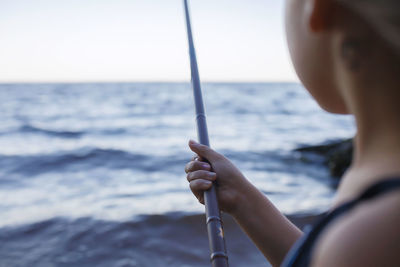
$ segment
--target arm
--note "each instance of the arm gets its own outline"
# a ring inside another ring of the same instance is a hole
[[[236,211],[232,215],[241,227],[256,245],[273,266],[280,266],[284,258],[297,239],[301,237],[302,232],[293,224],[270,202],[266,196],[255,187],[251,185],[247,190]]]
[[[290,248],[293,244],[301,235],[301,231],[276,209],[276,207],[267,199],[265,195],[252,185],[236,167],[225,157],[206,146],[201,145],[191,141],[189,144],[191,150],[200,156],[187,164],[185,170],[188,173],[187,178],[190,183],[190,187],[195,196],[199,199],[200,203],[204,204],[203,199],[203,192],[211,187],[210,181],[218,180],[218,186],[217,195],[220,208],[224,211],[232,215],[242,228],[253,241],[273,266],[279,266]],[[207,160],[209,164],[203,161]]]

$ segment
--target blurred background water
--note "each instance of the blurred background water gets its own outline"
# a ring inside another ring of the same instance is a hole
[[[203,266],[207,264],[208,248],[203,213],[204,209],[191,194],[185,177],[184,166],[193,155],[187,148],[188,139],[196,139],[193,103],[190,85],[186,83],[113,83],[93,84],[0,84],[0,266],[167,266]],[[320,161],[304,162],[293,150],[299,146],[319,144],[331,140],[353,137],[355,126],[351,117],[330,115],[320,109],[300,84],[290,83],[235,84],[211,83],[203,86],[211,146],[231,159],[255,185],[260,188],[285,214],[317,214],[327,209],[334,194],[328,172]],[[226,235],[232,266],[241,266],[245,263],[254,266],[268,266],[262,256],[239,232],[227,217]]]

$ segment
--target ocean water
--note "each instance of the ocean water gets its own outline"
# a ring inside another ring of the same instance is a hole
[[[205,208],[190,194],[183,167],[193,155],[187,147],[187,140],[196,138],[192,93],[188,83],[125,83],[93,84],[0,84],[0,266],[204,266],[208,264],[208,246],[203,214]],[[328,171],[317,157],[313,162],[305,161],[293,150],[299,146],[320,144],[332,140],[354,136],[354,123],[351,117],[332,115],[321,110],[301,85],[288,83],[238,84],[215,83],[203,85],[211,146],[231,159],[257,187],[261,190],[285,213],[291,215],[321,213],[329,207],[334,193]],[[242,266],[249,263],[253,266],[269,266],[262,256],[227,216],[225,224],[228,251],[231,258],[231,266]]]

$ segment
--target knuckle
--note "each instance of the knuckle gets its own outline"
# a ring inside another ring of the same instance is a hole
[[[193,165],[193,161],[192,161],[188,163],[187,163],[185,167],[185,172],[187,173],[191,171]]]
[[[187,174],[189,171],[189,163],[185,165],[184,170]]]
[[[191,181],[189,184],[189,186],[193,193],[195,193],[194,183]]]
[[[197,194],[198,190],[199,192],[198,186],[198,182],[194,180],[195,181],[190,181],[189,188],[190,186],[190,188],[194,194]]]
[[[190,183],[191,182],[194,180],[193,174],[194,176],[193,172],[189,172],[187,175],[187,179]]]
[[[187,163],[185,167],[185,171],[186,173],[193,172],[201,170],[210,170],[211,168],[210,164],[206,163],[208,162],[198,161],[192,161],[188,163]]]

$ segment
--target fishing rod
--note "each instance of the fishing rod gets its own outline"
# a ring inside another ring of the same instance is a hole
[[[215,182],[210,189],[204,192],[204,199],[206,214],[206,222],[211,255],[210,256],[210,260],[213,267],[228,267],[228,258],[226,250],[221,217],[218,205]],[[210,147],[209,140],[206,119],[203,102],[198,68],[192,33],[188,4],[188,0],[184,0],[185,15],[189,47],[189,51],[191,70],[191,81],[194,97],[198,138],[200,143]]]

